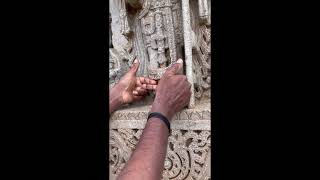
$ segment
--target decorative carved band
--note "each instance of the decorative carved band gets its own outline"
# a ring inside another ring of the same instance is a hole
[[[173,117],[172,122],[176,120],[180,121],[181,120],[189,120],[196,121],[211,120],[210,112],[211,113],[210,107],[211,107],[210,103],[202,103],[201,105],[197,106],[193,109],[185,109],[180,112],[176,113]],[[121,109],[113,113],[110,119],[118,121],[119,120],[144,120],[147,118],[149,110],[151,109],[151,106],[142,106],[140,107],[133,107],[129,108]]]
[[[175,130],[171,130],[171,134],[169,137],[168,142],[167,153],[164,164],[163,176],[163,180],[175,179],[178,180],[206,180],[211,179],[210,168],[210,160],[211,156],[210,152],[211,144],[211,136],[210,131],[193,131]],[[136,146],[143,131],[139,129],[118,129],[116,130],[110,130],[109,160],[110,168],[110,179],[115,179],[120,173]]]

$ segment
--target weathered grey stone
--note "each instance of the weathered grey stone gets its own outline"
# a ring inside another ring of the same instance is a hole
[[[202,103],[202,104],[192,109],[185,109],[175,115],[175,118],[171,122],[171,129],[167,151],[168,150],[163,173],[163,179],[210,179],[210,157],[211,159],[210,150],[211,146],[210,144],[211,132],[210,126],[211,122],[210,113],[210,103]],[[128,156],[121,153],[132,153],[145,126],[147,119],[147,115],[151,107],[149,104],[144,106],[127,107],[119,110],[113,113],[110,119],[110,134],[111,142],[109,146],[110,150],[109,158],[111,179],[115,179],[120,172],[127,160]],[[198,152],[202,152],[200,156]]]
[[[172,130],[171,135],[168,140],[167,155],[164,164],[163,179],[195,179],[199,180],[206,179],[210,179],[210,159],[211,157],[210,152],[211,144],[210,142],[211,136],[209,131],[202,130],[200,133],[190,130],[184,133],[180,132],[183,130]],[[113,179],[120,173],[135,147],[142,132],[142,130],[134,129],[129,129],[125,130],[121,129],[112,129],[110,132],[109,158],[110,168],[110,178]]]
[[[184,72],[192,86],[192,95],[188,107],[175,115],[171,121],[171,129],[167,151],[167,155],[164,163],[163,180],[177,180],[187,179],[192,180],[207,180],[211,179],[210,165],[211,133],[210,125],[212,121],[210,113],[211,63],[211,24],[210,20],[211,12],[211,0],[110,0],[111,29],[112,35],[111,39],[109,63],[110,67],[109,72],[110,87],[117,83],[130,66],[135,58],[139,59],[140,65],[137,75],[156,79],[160,79],[165,70],[180,58],[184,59],[185,67]],[[127,106],[113,113],[109,121],[110,127],[109,151],[110,179],[115,179],[122,169],[129,158],[139,140],[145,126],[148,113],[151,107],[150,103],[155,96],[148,96],[146,101]]]

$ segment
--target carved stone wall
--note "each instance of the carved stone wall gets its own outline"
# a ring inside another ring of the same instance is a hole
[[[211,133],[210,126],[211,121],[210,112],[211,62],[211,26],[210,22],[211,10],[211,0],[110,0],[109,20],[111,33],[111,42],[109,46],[109,87],[113,86],[129,68],[135,58],[140,60],[138,75],[159,80],[167,68],[180,57],[185,61],[184,73],[192,85],[192,96],[188,108],[176,114],[171,123],[171,129],[167,151],[167,155],[164,165],[163,180],[171,179],[178,180],[187,179],[206,180],[211,179],[210,166]],[[147,116],[153,96],[149,96],[149,100],[139,104],[132,104],[114,113],[110,120],[109,158],[110,170],[110,178],[115,179],[127,162],[139,139],[145,125]]]
[[[186,109],[176,114],[171,122],[171,131],[170,133],[166,159],[164,165],[163,178],[164,180],[171,179],[182,179],[205,180],[210,179],[210,160],[211,156],[210,152],[211,144],[211,136],[210,125],[211,121],[210,112],[210,103],[204,103],[192,109]],[[109,159],[110,169],[110,178],[113,179],[119,174],[128,160],[136,145],[145,126],[148,111],[152,106],[140,106],[138,107],[124,108],[114,113],[110,121]]]

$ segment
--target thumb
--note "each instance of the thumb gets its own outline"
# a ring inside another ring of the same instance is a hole
[[[138,59],[135,59],[131,68],[129,71],[131,74],[136,74],[136,73],[139,68],[139,66],[140,64]]]
[[[183,66],[183,61],[182,59],[178,59],[178,61],[176,63],[172,64],[172,66],[166,70],[165,74],[166,76],[170,75],[174,75],[178,73],[178,72],[182,70]]]

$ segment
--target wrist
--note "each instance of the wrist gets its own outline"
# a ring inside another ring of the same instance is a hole
[[[163,120],[164,125],[165,123],[167,127],[170,132],[170,121],[166,118],[168,117],[165,117],[162,113],[156,112],[150,112],[148,116],[148,120],[154,117],[155,117],[161,120],[162,122]]]
[[[118,88],[119,87],[114,86],[111,90],[109,96],[110,100],[109,101],[109,112],[111,113],[121,106],[122,106],[123,102],[122,104],[122,96]]]
[[[160,113],[166,117],[170,122],[174,114],[172,113],[171,109],[166,106],[159,103],[155,100],[150,111],[151,112],[156,112]]]
[[[110,99],[109,103],[110,101],[109,105],[117,106],[121,106],[122,105],[121,96],[117,95],[114,95],[110,94]]]

